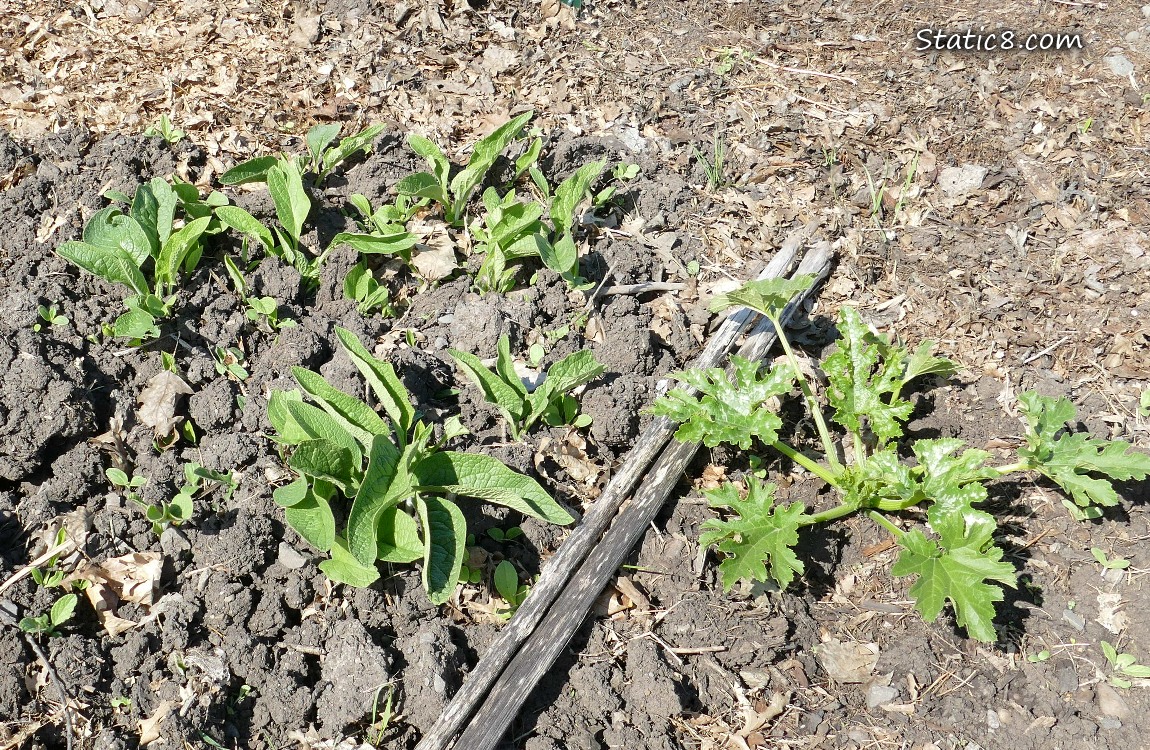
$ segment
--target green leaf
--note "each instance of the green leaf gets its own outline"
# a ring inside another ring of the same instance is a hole
[[[723,369],[693,370],[671,374],[675,378],[700,391],[704,396],[696,398],[683,389],[677,389],[656,401],[652,409],[654,415],[667,417],[682,424],[675,434],[681,442],[702,442],[710,448],[725,442],[737,445],[745,450],[750,448],[755,437],[769,445],[777,440],[777,430],[781,429],[781,419],[764,405],[768,399],[788,393],[793,389],[794,373],[789,364],[775,364],[764,378],[758,377],[759,363],[732,354],[733,380]]]
[[[741,306],[747,307],[770,318],[779,316],[792,297],[807,290],[814,281],[814,275],[800,275],[790,279],[778,278],[754,280],[731,292],[714,296],[708,308],[713,312],[719,312],[730,307]]]
[[[590,382],[601,375],[605,370],[605,366],[597,362],[591,350],[581,350],[566,357],[548,368],[546,380],[527,398],[530,409],[525,425],[529,426],[553,404],[561,401],[567,393]],[[568,423],[568,419],[564,418],[563,423]]]
[[[397,226],[397,231],[387,234],[340,233],[334,236],[328,248],[333,248],[345,244],[350,246],[358,252],[368,254],[398,254],[406,257],[406,252],[419,242],[416,236]]]
[[[261,156],[244,162],[226,171],[219,179],[220,183],[226,186],[233,186],[256,182],[266,182],[268,171],[281,160],[275,156]]]
[[[1083,433],[1065,433],[1054,439],[1064,425],[1076,418],[1074,406],[1067,398],[1051,399],[1031,391],[1019,395],[1019,405],[1028,422],[1027,447],[1019,449],[1019,455],[1037,470],[1056,483],[1081,507],[1117,505],[1120,500],[1110,480],[1144,480],[1150,473],[1150,455],[1135,451],[1128,442],[1094,439]]]
[[[53,628],[58,627],[64,623],[72,617],[78,602],[77,594],[69,593],[59,598],[52,606],[50,612],[50,620]]]
[[[440,193],[445,197],[448,184],[448,177],[450,169],[450,164],[447,158],[435,143],[423,137],[413,133],[408,136],[408,145],[419,155],[428,160],[432,167],[432,180],[441,187]]]
[[[508,507],[519,512],[563,526],[575,520],[536,481],[509,468],[497,459],[484,455],[442,450],[414,464],[412,472],[421,491],[448,492],[484,500]]]
[[[288,524],[309,544],[320,551],[327,551],[331,549],[335,538],[335,520],[328,499],[314,491],[309,491],[301,501],[285,508],[285,517]]]
[[[276,209],[277,216],[281,225],[294,242],[298,242],[311,207],[311,202],[304,188],[298,167],[293,160],[286,159],[280,161],[267,172],[267,184]]]
[[[269,421],[278,434],[279,442],[290,445],[294,445],[311,437],[291,415],[287,408],[288,402],[302,402],[302,395],[299,390],[283,391],[273,390],[269,398],[267,410]]]
[[[374,563],[364,565],[348,552],[346,543],[341,537],[335,536],[330,550],[332,558],[319,564],[320,571],[333,581],[361,588],[369,586],[379,578],[379,573]]]
[[[726,520],[710,519],[703,524],[699,542],[704,546],[714,546],[726,556],[719,567],[725,590],[729,590],[738,580],[761,581],[774,580],[782,589],[790,584],[796,574],[804,573],[804,566],[792,550],[798,542],[798,530],[805,512],[804,506],[799,501],[786,506],[774,506],[775,485],[751,477],[746,498],[740,498],[740,486],[729,482],[705,494],[711,507],[731,509],[733,516]]]
[[[464,373],[482,392],[486,401],[495,405],[500,409],[516,437],[519,433],[523,421],[527,415],[527,403],[524,394],[505,381],[505,379],[485,367],[476,355],[449,348],[448,353],[454,358]],[[500,343],[501,347],[507,337],[503,337]],[[515,382],[520,382],[516,376]]]
[[[943,377],[949,377],[957,371],[957,365],[952,361],[945,358],[932,356],[930,352],[935,344],[930,340],[923,340],[906,362],[905,371],[900,384],[905,385],[917,377],[928,374]]]
[[[324,151],[328,146],[339,134],[341,126],[337,123],[314,125],[305,136],[306,147],[311,160],[312,170],[318,172],[324,167]]]
[[[99,249],[110,251],[124,251],[139,269],[151,256],[152,239],[135,219],[122,213],[118,208],[112,206],[101,210],[93,215],[85,226],[82,235],[83,242]]]
[[[323,439],[348,451],[352,465],[357,466],[361,464],[363,455],[356,439],[334,417],[321,409],[306,403],[288,400],[283,403],[288,413],[309,439]]]
[[[261,222],[245,210],[236,206],[223,206],[216,209],[215,214],[224,225],[246,235],[254,237],[267,249],[271,248],[275,242],[272,232]]]
[[[350,452],[345,448],[326,439],[314,439],[301,442],[287,462],[290,467],[307,476],[332,482],[348,495],[354,495],[358,487],[356,476],[360,467],[353,464]]]
[[[996,637],[993,625],[994,603],[1004,599],[1002,588],[987,581],[994,581],[1013,587],[1016,583],[1015,569],[1011,564],[1001,561],[1003,551],[993,545],[983,551],[973,545],[944,550],[916,528],[903,534],[899,540],[902,551],[890,572],[896,576],[919,575],[909,592],[916,603],[916,608],[928,622],[936,620],[946,602],[950,602],[954,608],[957,624],[966,628],[969,635],[979,641],[992,642]]]
[[[835,409],[834,419],[856,435],[861,435],[865,420],[874,434],[884,441],[902,435],[902,424],[911,416],[912,403],[898,397],[898,391],[903,382],[905,350],[892,348],[885,338],[872,333],[853,307],[846,306],[841,309],[839,329],[843,337],[838,343],[838,350],[824,359],[822,366],[830,384],[827,393],[828,400]]]
[[[141,339],[153,339],[158,337],[160,333],[155,323],[155,317],[147,311],[139,308],[132,308],[118,317],[113,324],[113,335],[120,338]]]
[[[424,552],[423,583],[431,603],[439,605],[449,600],[457,585],[459,569],[463,562],[465,553],[466,521],[461,511],[454,503],[435,496],[420,496],[416,501],[424,536],[425,548]]]
[[[562,275],[573,275],[577,269],[578,259],[578,251],[570,232],[565,232],[554,244],[544,243],[539,247],[539,253],[542,261],[546,267]]]
[[[510,351],[510,341],[508,335],[502,335],[497,343],[496,372],[502,380],[522,397],[526,396],[528,392],[526,387],[514,369],[514,363]]]
[[[554,196],[551,202],[550,214],[554,230],[554,236],[562,236],[570,232],[573,226],[575,210],[589,192],[591,183],[601,174],[606,165],[606,161],[602,160],[583,165],[554,189]]]
[[[158,256],[160,246],[170,232],[176,201],[176,196],[166,181],[157,177],[140,187],[136,191],[131,201],[130,214],[141,226],[148,238],[150,247],[149,254],[153,257]],[[165,195],[167,202],[165,220],[160,219],[160,201],[158,193]],[[163,224],[163,236],[161,238],[161,224]]]
[[[379,522],[377,558],[382,561],[396,563],[409,563],[423,558],[425,546],[420,539],[418,525],[414,518],[398,507],[393,506],[382,513]]]
[[[372,356],[355,335],[346,329],[336,327],[336,333],[349,357],[366,379],[386,413],[396,427],[400,440],[404,440],[414,423],[414,409],[407,391],[397,376],[391,364],[379,360]]]
[[[333,387],[319,374],[301,367],[292,367],[293,375],[304,391],[314,400],[363,446],[365,450],[369,450],[373,437],[377,435],[391,435],[391,428],[372,408],[362,401]]]
[[[537,163],[542,149],[543,144],[542,139],[537,137],[532,142],[526,151],[521,156],[516,159],[515,164],[516,171],[513,182],[517,182],[522,175],[530,168]]]
[[[363,564],[369,564],[378,555],[378,537],[381,513],[413,495],[412,479],[400,461],[405,458],[385,436],[377,436],[372,440],[368,466],[358,492],[354,498],[347,522],[348,546],[353,555]]]
[[[135,261],[126,251],[117,248],[113,249],[99,248],[83,242],[65,242],[55,252],[65,259],[84,269],[110,282],[123,284],[137,294],[143,295],[149,292],[148,283]]]
[[[986,451],[970,449],[957,456],[951,455],[965,444],[959,439],[948,438],[932,440],[919,440],[912,447],[919,463],[918,471],[922,476],[921,493],[933,502],[928,509],[928,518],[932,529],[942,537],[945,546],[950,549],[971,544],[979,548],[988,544],[997,525],[993,515],[973,508],[973,504],[987,500],[987,491],[980,481],[997,476],[996,472],[985,465],[990,456]]]
[[[304,501],[307,497],[310,491],[310,485],[306,477],[301,476],[292,482],[277,488],[273,492],[273,501],[281,507],[292,507]]]
[[[448,222],[454,224],[461,218],[467,202],[476,186],[480,184],[488,171],[506,148],[515,138],[533,115],[533,111],[528,111],[514,118],[498,128],[475,145],[467,166],[452,179],[449,186],[452,202],[447,215]]]
[[[400,180],[396,187],[397,193],[402,196],[408,196],[414,198],[425,198],[434,200],[446,205],[449,201],[443,186],[435,175],[425,172],[420,172],[408,176]]]
[[[385,129],[384,125],[377,124],[365,128],[358,133],[342,139],[336,147],[328,150],[323,154],[321,177],[329,173],[339,164],[360,150],[366,150],[370,148],[374,139]]]
[[[211,220],[210,217],[203,217],[189,223],[171,235],[161,248],[160,255],[156,262],[155,273],[158,293],[160,288],[167,289],[175,285],[178,281],[180,268],[190,254],[197,250],[201,236],[207,228]]]
[[[494,587],[500,596],[506,601],[513,604],[518,600],[519,578],[514,564],[507,560],[502,560],[496,567],[493,576]]]

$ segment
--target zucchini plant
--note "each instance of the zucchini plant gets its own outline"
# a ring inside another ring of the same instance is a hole
[[[448,419],[437,438],[435,427],[420,420],[407,392],[390,364],[374,358],[351,331],[336,329],[341,346],[365,378],[384,412],[379,414],[365,402],[333,387],[315,372],[296,366],[292,372],[301,389],[272,392],[267,414],[297,479],[273,492],[274,501],[285,509],[286,522],[316,549],[331,554],[319,567],[331,580],[365,587],[380,577],[375,562],[409,563],[422,560],[422,583],[432,603],[443,603],[453,594],[465,553],[467,525],[455,498],[466,497],[503,505],[519,512],[557,524],[568,524],[574,519],[535,480],[515,472],[493,457],[443,449],[449,440],[467,433],[457,418]],[[346,525],[338,530],[332,504],[347,502]]]
[[[675,437],[712,446],[727,442],[746,450],[759,440],[833,487],[838,504],[816,512],[799,503],[776,504],[773,485],[754,475],[739,483],[728,483],[706,493],[710,505],[724,510],[726,517],[705,522],[700,543],[715,546],[723,557],[719,569],[725,589],[739,580],[773,581],[785,588],[805,567],[794,551],[802,528],[861,512],[892,534],[901,550],[891,574],[917,577],[909,592],[923,618],[934,621],[949,602],[959,626],[978,641],[994,641],[994,603],[1004,600],[1002,586],[1016,586],[1016,571],[996,541],[997,519],[980,506],[988,497],[986,482],[1020,472],[1038,472],[1059,486],[1070,498],[1064,502],[1077,518],[1098,517],[1101,508],[1119,503],[1112,480],[1145,479],[1150,472],[1150,456],[1133,450],[1127,442],[1102,440],[1064,429],[1077,418],[1071,401],[1025,392],[1017,400],[1028,427],[1014,462],[996,466],[987,451],[966,448],[962,440],[950,438],[901,441],[913,405],[902,396],[905,386],[924,375],[948,376],[956,370],[951,360],[932,356],[929,340],[911,351],[870,330],[853,306],[841,309],[838,348],[821,363],[829,383],[825,396],[834,422],[846,432],[846,457],[840,456],[822,405],[804,376],[779,320],[785,303],[812,282],[807,278],[755,281],[714,300],[712,310],[742,305],[764,314],[776,330],[787,359],[760,376],[758,364],[733,356],[733,378],[720,369],[676,373],[675,377],[699,391],[698,397],[678,388],[656,402],[653,412],[681,423]],[[780,438],[781,420],[766,405],[769,398],[791,394],[796,382],[819,435],[823,459],[814,459]],[[906,516],[913,525],[904,531],[891,519],[915,508],[925,508],[925,516]]]

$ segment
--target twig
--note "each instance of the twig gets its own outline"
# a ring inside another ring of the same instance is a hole
[[[70,702],[71,698],[67,691],[63,682],[51,662],[31,634],[21,631],[22,636],[44,667],[60,694],[66,735],[66,750],[72,750],[73,744],[73,728]],[[14,615],[8,608],[11,604],[5,600],[0,600],[0,622],[18,629],[19,625]]]
[[[778,65],[767,60],[761,57],[755,56],[754,61],[775,69],[796,74],[827,78],[844,82],[857,86],[857,81],[852,78],[824,72]]]
[[[614,285],[606,288],[602,291],[602,295],[636,295],[651,292],[658,292],[679,291],[686,288],[688,284],[673,282],[648,282],[626,285]]]
[[[644,431],[604,491],[571,534],[547,563],[528,597],[502,631],[435,723],[417,746],[417,750],[442,750],[446,748],[508,665],[544,618],[572,575],[599,543],[602,534],[678,426],[666,418],[657,418]],[[755,316],[751,311],[744,309],[725,319],[704,351],[693,363],[699,367],[712,367],[723,357],[743,329]],[[791,233],[760,276],[764,278],[784,276],[793,264],[799,249],[818,225],[816,221]]]
[[[0,584],[0,595],[17,582],[30,574],[32,570],[56,555],[66,552],[71,552],[75,547],[73,540],[66,540],[60,544],[51,547],[27,565],[14,573],[6,580]]]
[[[1022,364],[1025,365],[1053,351],[1060,346],[1070,340],[1070,337],[1063,337],[1063,338],[1042,350],[1031,355],[1023,360]]]

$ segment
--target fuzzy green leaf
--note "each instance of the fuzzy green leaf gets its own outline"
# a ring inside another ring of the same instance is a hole
[[[269,421],[277,434],[276,438],[279,442],[289,445],[294,445],[311,437],[304,429],[291,415],[287,407],[288,402],[302,402],[302,395],[300,391],[294,389],[289,391],[283,391],[273,390],[269,398],[267,410]]]
[[[358,486],[355,475],[360,468],[352,463],[352,456],[348,450],[327,439],[313,439],[301,442],[288,461],[289,466],[300,473],[310,477],[329,481],[337,486],[346,494],[354,494]]]
[[[327,551],[331,549],[335,535],[335,520],[327,497],[314,491],[309,491],[302,500],[285,509],[285,518],[290,527],[312,546],[321,551]]]
[[[731,361],[734,367],[733,380],[723,369],[691,370],[672,374],[676,378],[704,394],[698,399],[683,389],[676,389],[653,404],[653,413],[682,423],[675,436],[682,442],[702,442],[710,448],[725,442],[737,445],[745,450],[750,448],[754,438],[769,444],[778,440],[777,431],[782,425],[780,418],[763,405],[768,399],[788,393],[793,389],[794,374],[789,365],[777,364],[762,379],[758,375],[760,364],[732,354]]]
[[[407,391],[397,376],[392,365],[374,358],[354,334],[346,329],[336,327],[336,333],[349,357],[366,379],[384,410],[395,426],[401,440],[407,435],[413,425],[414,419],[414,409]]]
[[[333,387],[319,374],[301,367],[292,367],[292,374],[305,392],[314,400],[368,451],[374,435],[390,435],[391,430],[388,424],[366,403]]]
[[[505,506],[527,515],[561,525],[570,524],[574,519],[536,481],[511,469],[495,458],[483,455],[451,451],[440,451],[416,463],[412,470],[421,491],[448,492],[484,500]]]
[[[462,217],[465,206],[472,192],[481,182],[491,167],[506,148],[515,138],[533,115],[533,111],[528,111],[512,119],[475,144],[467,166],[450,181],[449,188],[452,198],[452,203],[447,217],[449,222],[454,223]]]
[[[375,138],[384,131],[385,126],[379,124],[366,127],[357,133],[342,139],[337,146],[326,150],[323,156],[321,176],[330,172],[336,166],[357,152],[370,149]]]
[[[348,551],[347,544],[342,537],[335,536],[330,550],[332,558],[319,564],[320,571],[333,581],[346,584],[363,589],[379,579],[379,573],[374,563],[362,564]]]
[[[306,477],[301,476],[292,482],[282,486],[273,491],[273,501],[281,507],[292,507],[302,502],[307,498],[310,491],[310,485]]]
[[[606,165],[605,159],[583,165],[559,185],[555,190],[550,209],[550,214],[554,230],[554,236],[562,236],[571,230],[574,223],[574,213],[579,204],[589,192],[591,183],[601,174]]]
[[[347,535],[349,550],[364,565],[371,563],[378,553],[379,519],[384,512],[414,494],[411,478],[404,464],[404,459],[410,455],[411,449],[406,454],[401,454],[385,436],[377,436],[372,440],[368,466],[349,513],[347,525]]]
[[[58,627],[64,623],[72,617],[78,602],[77,594],[69,593],[60,597],[53,605],[50,610],[50,620],[53,628]]]
[[[333,417],[319,408],[305,403],[289,400],[284,403],[285,410],[311,440],[324,439],[348,451],[352,465],[357,467],[361,464],[363,455],[359,445],[351,434]]]
[[[210,217],[202,217],[189,223],[170,235],[168,239],[163,245],[155,265],[157,288],[170,288],[178,282],[180,269],[189,255],[197,250],[202,235],[211,221]]]
[[[424,535],[425,546],[422,579],[430,601],[434,604],[442,604],[450,598],[457,585],[459,570],[465,556],[466,521],[460,509],[453,503],[445,499],[433,496],[420,496],[416,502]]]
[[[223,173],[219,179],[220,183],[227,186],[233,186],[256,182],[266,182],[269,170],[279,162],[278,157],[269,155],[255,158],[241,163]]]
[[[222,224],[243,234],[254,237],[262,244],[265,249],[270,248],[274,245],[275,239],[271,231],[261,222],[245,210],[236,206],[223,206],[216,209],[215,213]]]
[[[703,524],[700,545],[715,547],[726,556],[719,568],[725,590],[729,590],[738,580],[761,581],[773,580],[784,588],[791,583],[796,573],[803,574],[804,566],[792,549],[798,542],[798,530],[806,508],[798,501],[787,506],[774,506],[775,485],[753,478],[749,481],[747,497],[740,498],[740,486],[729,482],[705,494],[711,507],[730,509],[734,515],[726,520],[710,519]]]
[[[379,522],[377,558],[382,561],[396,563],[409,563],[421,559],[424,555],[425,546],[420,539],[417,521],[398,507],[391,507],[381,514]]]
[[[94,213],[85,226],[82,235],[83,242],[97,248],[110,251],[119,250],[125,252],[133,261],[137,267],[142,266],[151,256],[152,240],[140,223],[130,216],[123,214],[117,207],[111,206]]]
[[[449,200],[440,181],[432,174],[425,172],[420,172],[408,176],[400,180],[396,186],[397,193],[402,196],[407,196],[413,198],[422,198],[431,199],[446,205]]]
[[[446,195],[450,165],[446,156],[436,144],[428,139],[413,133],[408,136],[408,145],[419,155],[426,159],[432,167],[432,176],[434,181],[442,187],[442,192]]]
[[[1004,599],[1001,587],[988,582],[995,581],[1012,587],[1017,583],[1013,565],[1002,561],[1002,550],[992,545],[984,550],[974,545],[960,546],[954,549],[944,549],[916,528],[903,534],[898,543],[904,548],[891,571],[894,576],[919,575],[909,592],[916,602],[916,608],[928,622],[936,620],[947,600],[953,605],[958,624],[966,629],[971,637],[984,642],[993,642],[996,636],[993,625],[994,603]]]
[[[323,152],[328,146],[339,134],[341,126],[337,123],[315,125],[308,131],[305,137],[305,144],[314,169],[318,171],[323,163]]]
[[[1077,505],[1083,507],[1117,505],[1119,500],[1110,480],[1144,480],[1150,473],[1150,455],[1135,451],[1129,443],[1091,438],[1084,433],[1065,433],[1054,439],[1066,423],[1075,420],[1075,409],[1068,399],[1043,397],[1032,391],[1019,394],[1019,405],[1028,422],[1027,447],[1019,450],[1019,455],[1068,493]],[[1102,475],[1105,479],[1090,474]]]
[[[459,350],[449,349],[449,353],[456,361],[462,371],[482,392],[486,401],[495,405],[500,409],[516,437],[518,437],[520,427],[527,415],[527,398],[499,375],[485,367],[479,357]],[[514,382],[518,382],[517,376]]]
[[[403,257],[409,257],[408,251],[417,244],[419,238],[398,226],[398,230],[387,234],[379,233],[368,234],[342,232],[333,237],[329,247],[336,247],[343,244],[347,244],[359,253],[368,254],[397,254]]]
[[[76,265],[110,282],[123,284],[137,294],[144,295],[149,292],[148,283],[135,260],[125,250],[118,248],[99,248],[84,242],[66,242],[56,249],[56,253]]]
[[[294,160],[284,159],[277,162],[267,173],[267,183],[276,211],[279,222],[292,240],[298,242],[302,232],[302,228],[310,212],[311,202],[303,186],[302,177]]]
[[[591,350],[580,350],[555,363],[548,369],[546,379],[536,390],[527,397],[529,412],[525,421],[527,426],[532,424],[554,404],[561,403],[565,394],[590,382],[605,372],[605,366],[596,361]]]
[[[514,565],[508,560],[502,560],[496,567],[492,580],[497,593],[506,601],[510,603],[515,603],[518,597],[519,587],[519,577]]]

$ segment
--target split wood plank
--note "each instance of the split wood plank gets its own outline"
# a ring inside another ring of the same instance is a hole
[[[481,659],[435,723],[423,737],[415,750],[445,750],[509,663],[542,620],[573,574],[588,556],[652,462],[677,428],[677,424],[665,418],[656,418],[644,431],[602,493],[559,549],[546,563],[530,594]],[[724,320],[705,349],[690,366],[703,369],[716,366],[722,360],[741,333],[757,317],[751,310],[741,309]],[[775,278],[786,276],[794,266],[800,249],[818,227],[818,222],[812,222],[792,232],[758,278]]]

